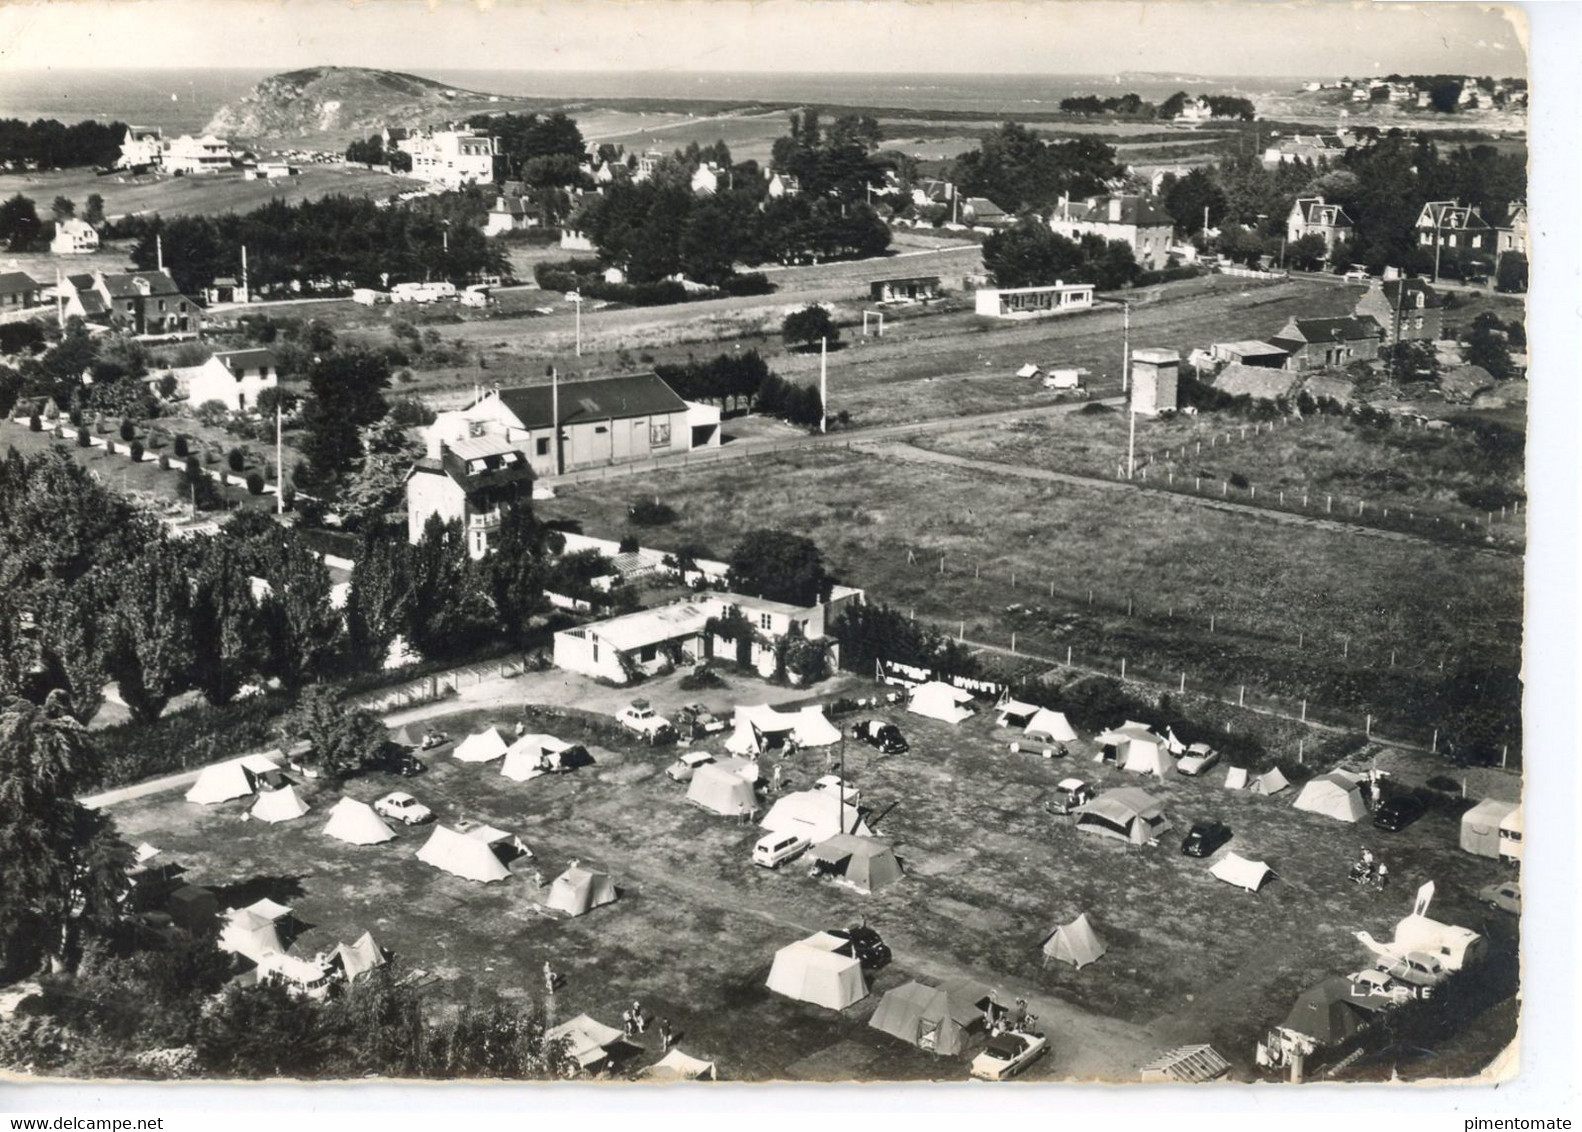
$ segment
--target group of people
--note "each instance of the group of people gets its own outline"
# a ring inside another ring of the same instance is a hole
[[[997,1036],[1003,1033],[1025,1031],[1035,1023],[1038,1017],[1029,1011],[1027,1001],[1019,996],[1010,1010],[1006,1010],[991,1002],[984,1010],[986,1026],[990,1036]]]
[[[630,1007],[622,1013],[623,1032],[629,1039],[645,1033],[651,1017],[644,1011],[640,1001],[634,1001]],[[673,1036],[669,1018],[661,1018],[657,1020],[656,1029],[661,1042],[662,1051],[669,1051]]]
[[[1371,850],[1364,846],[1358,859],[1351,868],[1350,875],[1352,880],[1361,884],[1372,884],[1382,891],[1387,887],[1389,876],[1388,866],[1382,861],[1377,860]]]

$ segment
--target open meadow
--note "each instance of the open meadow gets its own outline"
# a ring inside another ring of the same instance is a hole
[[[372,774],[348,781],[344,793],[369,801],[400,785],[434,808],[441,823],[487,822],[520,835],[536,855],[503,884],[483,886],[435,871],[412,857],[429,830],[404,828],[388,846],[357,848],[326,839],[319,831],[337,792],[299,784],[314,812],[279,827],[239,820],[244,802],[198,808],[174,794],[117,805],[115,815],[128,836],[150,841],[187,868],[186,880],[216,887],[224,907],[267,896],[291,905],[311,929],[296,946],[306,954],[369,930],[408,969],[421,970],[436,1001],[539,998],[545,960],[567,979],[547,1004],[557,1019],[585,1011],[608,1023],[633,999],[673,1023],[683,1050],[719,1060],[726,1079],[964,1078],[965,1059],[932,1058],[865,1025],[882,992],[910,978],[977,978],[1008,999],[1025,996],[1052,1039],[1053,1053],[1030,1072],[1034,1077],[1123,1079],[1155,1052],[1184,1041],[1212,1041],[1246,1075],[1253,1043],[1317,977],[1357,969],[1366,957],[1352,931],[1388,931],[1419,882],[1437,880],[1440,915],[1479,928],[1493,915],[1468,897],[1498,869],[1455,848],[1456,811],[1448,806],[1380,844],[1398,884],[1383,896],[1356,888],[1345,877],[1361,831],[1290,808],[1291,792],[1272,798],[1224,791],[1222,771],[1201,779],[1142,779],[1090,763],[1084,742],[1064,761],[1007,753],[1008,733],[983,714],[957,727],[888,709],[913,744],[909,755],[884,757],[861,745],[845,744],[846,769],[879,836],[892,842],[908,876],[870,897],[809,877],[801,862],[771,873],[747,860],[758,829],[696,809],[661,771],[675,751],[635,747],[554,716],[529,715],[529,724],[590,745],[596,765],[519,785],[500,776],[497,764],[461,764],[437,750],[426,775],[410,782]],[[867,919],[896,952],[865,999],[838,1014],[774,996],[762,986],[774,950],[810,931]],[[1074,774],[1104,786],[1141,785],[1163,801],[1174,828],[1156,849],[1139,850],[1078,834],[1042,807],[1056,780]],[[1256,896],[1220,883],[1177,849],[1188,824],[1212,817],[1230,822],[1237,836],[1228,848],[1271,864],[1277,876]],[[534,868],[551,878],[573,860],[610,872],[621,899],[578,920],[553,919],[535,912]],[[1099,962],[1080,971],[1043,965],[1039,948],[1051,929],[1085,911],[1111,948]],[[824,753],[764,757],[762,772],[782,761],[787,788],[802,788],[828,768]],[[514,723],[520,711],[467,711],[436,720],[454,737],[489,722]],[[755,701],[754,679],[730,676],[736,687],[707,696],[717,710]],[[560,674],[522,677],[523,706],[533,703]],[[1511,925],[1491,924],[1496,937],[1513,946]],[[652,1034],[639,1063],[658,1055]]]

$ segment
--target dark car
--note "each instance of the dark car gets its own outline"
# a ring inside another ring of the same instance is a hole
[[[1421,801],[1411,795],[1400,795],[1384,800],[1377,808],[1374,815],[1373,824],[1379,829],[1391,832],[1400,831],[1423,816],[1426,808]]]
[[[910,747],[895,724],[881,720],[871,719],[855,723],[852,729],[853,738],[862,740],[886,754],[898,754],[907,752]]]
[[[864,924],[844,929],[829,930],[826,934],[846,941],[845,945],[837,949],[838,953],[857,958],[864,970],[876,970],[888,965],[892,958],[891,949],[884,942],[877,931]]]
[[[1230,827],[1220,822],[1210,821],[1192,824],[1182,844],[1182,853],[1190,857],[1199,858],[1209,856],[1220,847],[1232,839],[1233,833]]]

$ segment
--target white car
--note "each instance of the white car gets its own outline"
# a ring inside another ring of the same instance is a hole
[[[635,701],[617,714],[617,720],[623,727],[647,739],[651,742],[655,742],[673,730],[669,721],[653,711],[646,701]]]
[[[1350,283],[1367,284],[1370,278],[1367,271],[1363,270],[1355,269],[1345,273],[1343,277],[1344,282]]]
[[[686,783],[690,782],[698,768],[716,762],[715,756],[705,751],[695,751],[682,754],[665,772],[668,777],[679,783]]]
[[[398,791],[387,795],[374,803],[374,809],[380,816],[411,825],[421,824],[433,819],[434,813],[408,793]]]
[[[1219,753],[1203,743],[1194,743],[1189,746],[1186,753],[1178,762],[1176,768],[1179,773],[1189,776],[1195,776],[1203,774],[1218,764],[1221,757]]]
[[[1381,999],[1392,1005],[1398,1005],[1415,997],[1417,992],[1414,987],[1398,981],[1383,971],[1376,969],[1370,969],[1351,974],[1348,978],[1352,984],[1354,994],[1360,998],[1371,999]]]
[[[1005,1080],[1017,1075],[1048,1050],[1048,1039],[1042,1035],[1013,1031],[1008,1031],[990,1039],[986,1048],[972,1060],[970,1067],[970,1077],[982,1080]]]
[[[1434,986],[1443,981],[1448,974],[1438,958],[1425,952],[1414,951],[1391,957],[1380,957],[1376,964],[1378,969],[1398,981],[1418,987]]]
[[[842,786],[844,785],[843,797],[846,804],[854,806],[858,804],[859,790],[849,782],[843,783],[839,775],[830,774],[818,778],[813,785],[814,790],[838,796],[842,794]]]
[[[754,846],[752,853],[752,861],[756,865],[776,870],[783,863],[801,854],[811,846],[811,840],[807,837],[792,833],[771,833],[762,836]]]

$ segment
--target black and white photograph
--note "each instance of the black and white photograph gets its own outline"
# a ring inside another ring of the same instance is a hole
[[[705,1091],[714,1083],[968,1085],[987,1102],[1026,1083],[1268,1086],[1518,1082],[1531,998],[1523,902],[1530,843],[1562,858],[1570,827],[1547,834],[1523,802],[1569,786],[1577,744],[1528,744],[1535,694],[1529,495],[1542,496],[1528,428],[1576,377],[1576,351],[1542,350],[1528,296],[1550,239],[1528,176],[1546,88],[1531,80],[1532,14],[1520,5],[1057,0],[460,3],[395,0],[68,0],[0,5],[0,1068],[7,1082],[365,1082],[550,1081]]]

